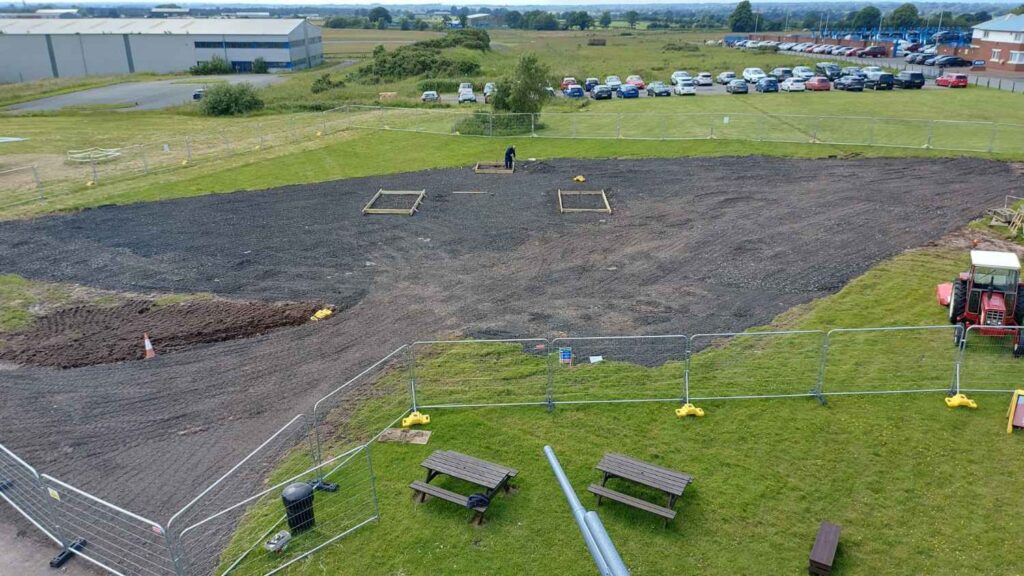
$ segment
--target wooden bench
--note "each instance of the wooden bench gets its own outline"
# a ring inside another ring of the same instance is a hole
[[[808,574],[816,576],[823,576],[831,574],[833,564],[841,530],[839,526],[823,521],[819,528],[809,557]]]
[[[665,527],[677,515],[673,508],[676,500],[693,480],[689,474],[667,469],[619,454],[611,453],[605,455],[596,467],[604,474],[600,485],[592,485],[587,489],[598,497],[597,502],[599,506],[602,497],[663,517]],[[619,478],[664,492],[667,496],[667,506],[662,506],[607,488],[605,483],[612,478]]]
[[[427,470],[426,481],[414,481],[410,486],[421,503],[426,500],[426,496],[433,496],[468,508],[469,497],[429,484],[436,477],[442,474],[480,486],[485,489],[484,495],[490,500],[501,490],[509,492],[510,488],[509,481],[518,474],[518,470],[482,460],[453,451],[437,450],[420,464]],[[475,513],[473,517],[477,524],[482,524],[487,506],[480,506],[471,508]]]
[[[454,503],[465,508],[469,508],[468,503],[469,497],[418,480],[409,485],[421,503],[425,501],[428,495],[434,497]],[[487,509],[487,506],[479,506],[471,508],[475,513],[473,519],[478,525],[482,524],[483,516]]]
[[[592,484],[588,487],[588,491],[596,495],[599,506],[602,498],[606,498],[663,517],[666,521],[671,521],[676,515],[676,511],[672,509],[663,507],[635,497],[596,484]]]

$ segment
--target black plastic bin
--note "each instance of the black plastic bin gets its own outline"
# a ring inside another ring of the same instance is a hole
[[[286,510],[287,519],[290,531],[293,536],[312,528],[315,524],[313,504],[314,500],[314,489],[307,483],[295,483],[286,487],[282,494],[283,503]]]

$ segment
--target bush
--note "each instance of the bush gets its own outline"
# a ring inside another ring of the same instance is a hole
[[[535,122],[531,123],[531,114],[493,114],[485,112],[476,112],[470,116],[457,120],[452,130],[464,135],[497,136],[510,136],[530,134],[532,129],[539,130],[545,127],[534,117]]]
[[[252,69],[253,73],[260,74],[264,74],[268,73],[268,67],[265,61],[262,57],[257,57],[253,62]]]
[[[237,84],[218,84],[207,90],[203,96],[201,103],[203,114],[213,116],[239,115],[262,109],[264,105],[263,101],[259,97],[255,88],[250,83],[241,83]]]
[[[345,82],[338,80],[336,81],[332,80],[329,73],[325,73],[314,80],[311,86],[311,91],[314,95],[337,88],[345,87]]]
[[[443,55],[439,49],[425,48],[416,44],[401,47],[391,52],[375,51],[372,62],[362,67],[354,75],[372,82],[399,80],[414,76],[423,75],[430,77],[455,77],[476,75],[480,70],[480,64],[473,60],[462,58],[454,58]]]
[[[440,93],[445,92],[456,92],[460,84],[469,80],[442,79],[434,78],[428,78],[417,83],[417,90],[421,92],[432,90]],[[482,91],[483,87],[483,83],[477,82],[473,82],[473,87],[475,91]]]
[[[687,52],[699,52],[699,47],[695,45],[687,43],[679,43],[669,42],[663,46],[662,51]]]
[[[189,73],[193,75],[204,75],[227,74],[233,73],[234,71],[230,64],[222,58],[215,56],[209,61],[205,61],[199,62],[195,65],[189,68]]]

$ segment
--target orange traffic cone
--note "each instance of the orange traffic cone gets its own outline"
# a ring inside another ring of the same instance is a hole
[[[144,333],[144,339],[145,359],[155,358],[156,354],[152,344],[148,336],[148,333]]]

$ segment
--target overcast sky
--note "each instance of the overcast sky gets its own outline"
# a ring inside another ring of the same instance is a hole
[[[457,6],[488,6],[492,7],[507,6],[525,6],[538,7],[547,5],[556,6],[585,6],[597,8],[603,6],[613,9],[618,6],[664,4],[734,4],[739,0],[623,0],[600,2],[581,0],[560,0],[556,3],[541,3],[536,0],[508,0],[500,2],[489,2],[468,4],[460,2],[452,3]],[[219,0],[194,3],[178,0],[166,0],[183,6],[196,5],[210,6],[235,4],[273,6],[306,5],[356,5],[365,6],[382,5],[387,6],[396,5],[400,6],[417,5],[439,5],[438,0],[384,0],[370,1],[348,0],[341,2],[337,0],[278,0],[274,2],[263,0]],[[98,2],[86,2],[82,4],[126,5],[131,4],[150,4],[161,3],[154,0],[102,0]],[[969,0],[957,0],[954,4],[981,3],[985,4],[1004,3],[1015,5],[1020,4],[1015,0],[980,0],[976,2]],[[54,4],[65,5],[73,0],[26,0],[28,4]],[[22,0],[0,0],[0,7],[12,3],[19,6]],[[814,0],[821,3],[850,3],[851,0]],[[766,4],[784,4],[787,0],[772,0]],[[792,0],[793,3],[807,4],[809,0]],[[883,4],[894,0],[879,0]],[[871,3],[870,0],[863,0],[864,5]],[[934,2],[922,2],[919,4],[934,4]],[[760,2],[752,0],[755,7]],[[445,6],[452,4],[439,3]]]

